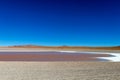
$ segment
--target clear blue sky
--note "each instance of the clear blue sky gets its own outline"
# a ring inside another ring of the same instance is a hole
[[[57,45],[61,45],[82,46],[113,46],[120,45],[120,0],[0,0],[0,45],[5,45],[26,44],[49,45],[55,46]]]

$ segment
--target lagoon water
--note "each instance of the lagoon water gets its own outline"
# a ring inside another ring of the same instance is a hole
[[[29,51],[31,52],[27,51],[27,52],[22,51],[24,52],[15,51],[11,52],[12,51],[8,52],[9,51],[5,52],[6,51],[2,52],[1,50],[0,55],[0,61],[103,61],[101,62],[105,61],[103,62],[108,61],[110,61],[109,57],[110,59],[111,57],[115,58],[115,56],[107,53],[102,53],[102,52],[100,53],[84,52],[68,51],[41,51],[37,52],[31,51],[33,52]]]

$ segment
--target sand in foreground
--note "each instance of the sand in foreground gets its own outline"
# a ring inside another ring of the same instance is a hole
[[[106,62],[0,62],[0,80],[119,80],[120,78],[120,63]]]

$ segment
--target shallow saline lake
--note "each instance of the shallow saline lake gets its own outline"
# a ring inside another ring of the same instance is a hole
[[[120,69],[119,56],[116,56],[120,54],[119,53],[115,54],[116,53],[107,54],[109,53],[99,52],[101,53],[91,52],[85,52],[67,51],[27,51],[0,51],[0,80],[119,80],[120,78]],[[113,62],[116,60],[118,62]]]
[[[104,53],[104,52],[99,53],[95,53],[79,52],[73,52],[67,51],[69,52],[61,51],[47,51],[33,52],[35,51],[31,52],[23,52],[25,51],[21,52],[16,51],[10,52],[12,51],[8,52],[4,52],[6,51],[2,52],[1,50],[0,55],[0,61],[109,61],[108,59],[100,58],[101,57],[107,57],[105,58],[110,57],[114,57],[114,55]]]

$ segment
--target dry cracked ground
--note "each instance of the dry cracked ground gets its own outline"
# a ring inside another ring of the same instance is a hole
[[[115,63],[111,62],[0,62],[0,80],[120,80],[120,64],[119,62]]]

